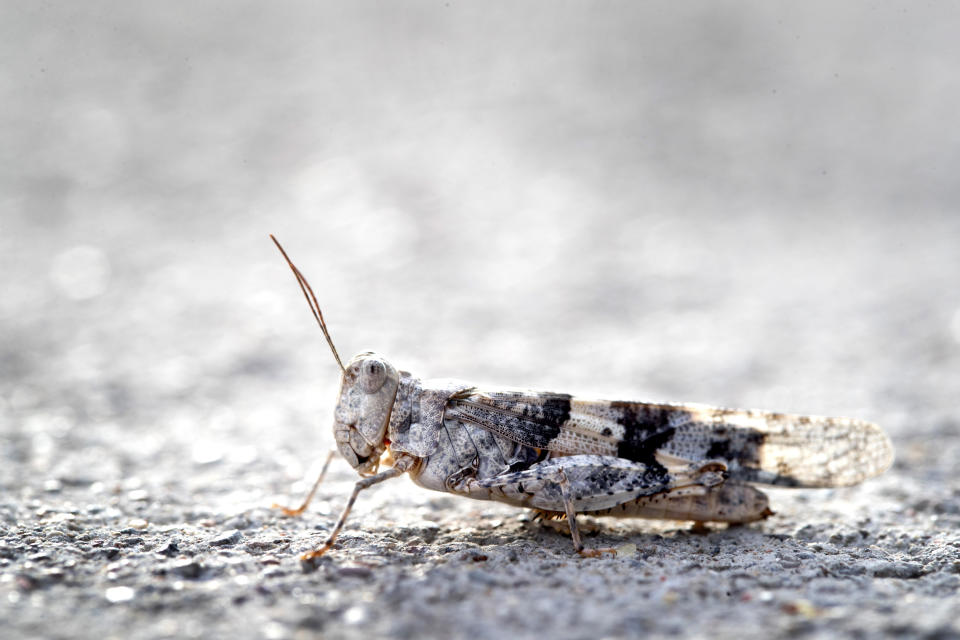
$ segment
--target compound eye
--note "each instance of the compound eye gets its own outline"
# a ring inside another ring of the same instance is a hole
[[[367,359],[361,365],[360,378],[359,383],[361,388],[365,393],[370,394],[376,393],[384,384],[387,377],[384,363],[376,359]]]

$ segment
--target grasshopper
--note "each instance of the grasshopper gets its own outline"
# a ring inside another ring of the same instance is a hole
[[[767,495],[753,484],[795,487],[837,487],[854,485],[889,468],[894,457],[891,442],[878,426],[861,420],[712,407],[700,404],[594,400],[560,393],[482,387],[451,379],[422,380],[395,367],[381,355],[365,350],[343,365],[332,340],[312,289],[276,239],[270,235],[293,272],[341,370],[342,378],[333,427],[336,446],[300,508],[282,508],[287,515],[300,515],[307,508],[337,450],[361,476],[324,545],[302,556],[304,562],[319,557],[333,546],[359,494],[367,488],[407,473],[420,487],[483,500],[494,500],[567,519],[575,551],[587,557],[614,551],[610,549],[585,549],[577,525],[577,514],[695,521],[699,527],[705,522],[748,523],[772,516]]]

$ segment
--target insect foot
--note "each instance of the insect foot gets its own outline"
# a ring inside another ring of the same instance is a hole
[[[272,504],[271,508],[280,510],[285,515],[291,517],[296,517],[302,515],[309,505],[315,493],[325,477],[330,464],[336,454],[336,450],[331,450],[327,458],[317,479],[306,497],[299,507],[295,508],[291,508],[280,505],[276,503]]]
[[[601,557],[605,554],[609,554],[614,557],[618,556],[616,548],[599,548],[597,549],[581,549],[577,552],[583,557],[594,558]]]

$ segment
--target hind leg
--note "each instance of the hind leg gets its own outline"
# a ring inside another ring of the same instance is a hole
[[[675,493],[661,494],[641,497],[595,514],[616,517],[626,517],[677,520],[692,520],[701,525],[705,522],[747,523],[764,519],[773,514],[769,507],[769,501],[766,494],[750,485],[727,482],[703,492],[684,495]]]
[[[612,549],[589,550],[584,548],[577,525],[576,513],[607,507],[617,509],[618,503],[631,504],[639,495],[648,496],[670,492],[701,492],[720,485],[726,477],[726,468],[722,463],[715,461],[688,463],[660,473],[653,473],[643,464],[609,456],[577,455],[544,460],[525,470],[482,479],[465,477],[450,488],[455,492],[480,497],[498,499],[514,504],[552,512],[562,512],[566,515],[575,550],[583,556],[594,556],[604,553],[613,553]]]

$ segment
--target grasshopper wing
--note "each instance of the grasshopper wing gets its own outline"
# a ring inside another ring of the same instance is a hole
[[[470,423],[518,443],[562,455],[591,454],[613,456],[647,464],[655,461],[665,465],[672,459],[691,461],[723,460],[732,480],[787,486],[824,487],[852,485],[884,471],[892,463],[893,451],[889,439],[875,424],[853,419],[794,415],[748,410],[726,409],[694,404],[663,404],[579,399],[567,394],[479,389],[450,399],[444,417]]]

